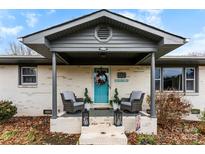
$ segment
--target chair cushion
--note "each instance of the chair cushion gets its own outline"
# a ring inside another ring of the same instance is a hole
[[[121,104],[129,106],[131,106],[131,102],[121,102]]]
[[[67,100],[73,100],[71,101],[76,102],[76,100],[73,92],[71,91],[65,91],[61,93],[64,95],[64,99]]]
[[[131,103],[133,100],[140,100],[142,93],[142,91],[132,91],[130,99]]]
[[[74,106],[79,106],[84,104],[84,102],[76,102],[75,101]]]

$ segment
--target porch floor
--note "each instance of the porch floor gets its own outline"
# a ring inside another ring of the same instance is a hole
[[[114,112],[113,109],[90,109],[90,113],[89,111],[90,117],[109,117],[114,116]],[[80,112],[76,112],[78,113],[65,113],[60,117],[81,117],[82,115],[82,113]],[[134,117],[140,113],[133,113],[127,112],[123,112],[123,116],[132,116]]]

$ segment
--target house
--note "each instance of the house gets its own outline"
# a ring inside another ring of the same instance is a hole
[[[0,56],[0,99],[7,99],[12,100],[17,107],[19,116],[40,116],[46,114],[52,110],[51,127],[51,131],[56,131],[72,133],[81,133],[81,117],[74,116],[63,116],[62,104],[60,92],[69,90],[74,92],[78,97],[84,97],[84,89],[87,88],[90,96],[94,102],[93,108],[100,108],[109,107],[109,101],[113,96],[115,87],[118,89],[120,97],[129,97],[132,90],[139,90],[151,96],[151,116],[141,116],[141,132],[156,133],[156,127],[155,91],[167,91],[174,88],[177,92],[184,93],[186,98],[191,101],[193,107],[203,110],[205,107],[205,65],[205,57],[197,57],[165,56],[168,53],[185,44],[188,40],[185,38],[128,18],[104,9],[73,20],[21,37],[18,39],[24,44],[37,52],[43,56]],[[102,87],[96,86],[95,81],[96,72],[102,69],[105,71],[108,77],[107,84]],[[136,130],[136,116],[124,116],[123,123],[126,131],[132,131]],[[144,98],[143,106],[143,110],[146,110],[147,105]],[[92,117],[91,121],[100,121],[100,118]],[[108,121],[113,119],[107,119]]]

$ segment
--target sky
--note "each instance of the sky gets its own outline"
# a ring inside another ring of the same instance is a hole
[[[187,44],[171,52],[170,55],[185,55],[194,52],[205,53],[205,10],[144,10],[109,10],[115,12],[128,17],[145,23],[162,29],[164,30],[190,39]],[[64,10],[60,9],[52,10],[38,10],[40,9],[32,10],[13,10],[0,10],[0,56],[8,53],[9,49],[8,45],[12,42],[18,42],[17,38],[49,27],[87,14],[97,10],[82,10],[72,9]]]

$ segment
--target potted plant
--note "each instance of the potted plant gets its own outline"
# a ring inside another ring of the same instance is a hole
[[[115,110],[119,109],[120,100],[118,96],[119,93],[118,92],[117,88],[115,88],[114,100],[113,98],[112,103],[113,110]]]
[[[85,109],[90,110],[91,106],[92,102],[93,103],[90,96],[88,94],[88,89],[86,88],[85,87],[84,98],[85,96],[84,101],[85,105]]]

